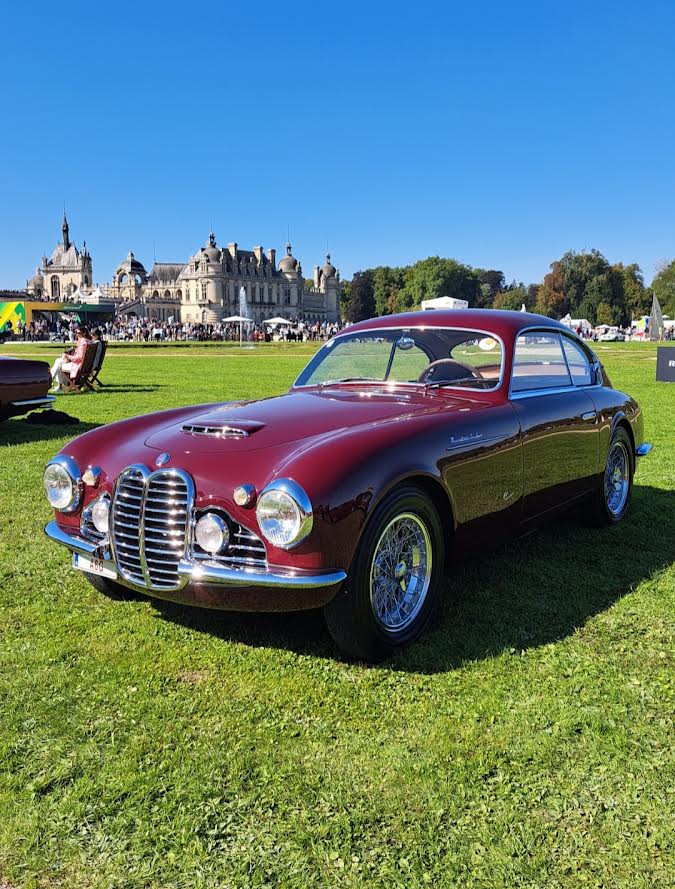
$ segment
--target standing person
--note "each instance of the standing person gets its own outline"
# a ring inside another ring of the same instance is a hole
[[[78,327],[76,331],[76,346],[74,350],[70,350],[62,354],[55,362],[51,370],[52,380],[57,383],[55,392],[62,392],[68,381],[68,378],[73,379],[76,375],[83,361],[87,346],[91,342],[88,329],[85,327]]]

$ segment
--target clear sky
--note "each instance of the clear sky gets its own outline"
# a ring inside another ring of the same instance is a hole
[[[675,257],[675,5],[671,2],[453,2],[435,3],[303,2],[239,4],[150,2],[82,3],[73,0],[59,3],[5,3],[0,28],[0,288],[21,288],[44,252],[51,253],[59,237],[64,200],[74,241],[88,240],[96,281],[106,282],[130,248],[148,268],[154,259],[184,261],[205,241],[212,223],[219,242],[284,247],[287,230],[308,277],[329,243],[334,263],[347,275],[364,266],[405,264],[435,253],[479,266],[503,269],[508,279],[538,281],[565,250],[597,247],[612,261],[639,262],[648,281],[658,260]]]

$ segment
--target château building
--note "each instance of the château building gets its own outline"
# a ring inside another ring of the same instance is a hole
[[[340,277],[328,254],[323,267],[315,266],[312,286],[306,286],[301,264],[292,254],[289,242],[285,254],[277,265],[275,248],[269,248],[266,253],[260,245],[244,251],[235,241],[220,248],[212,231],[204,245],[184,263],[155,262],[149,274],[131,251],[116,269],[107,291],[109,296],[120,301],[118,312],[163,320],[170,318],[203,323],[214,323],[227,317],[240,314],[240,291],[245,290],[248,316],[257,322],[281,315],[288,318],[301,317],[309,321],[339,321]]]
[[[30,295],[40,299],[49,298],[56,301],[66,299],[79,288],[86,290],[92,287],[92,260],[84,241],[81,253],[70,240],[68,222],[64,211],[62,226],[62,241],[56,246],[49,259],[44,255],[33,277],[27,281],[26,291]]]
[[[84,242],[81,253],[70,240],[68,223],[64,212],[62,238],[49,259],[45,256],[33,277],[27,283],[27,293],[37,298],[50,298],[56,301],[73,297],[79,301],[102,300],[116,303],[118,313],[153,319],[214,323],[227,317],[240,314],[240,291],[245,290],[248,316],[257,322],[280,315],[289,318],[299,317],[309,321],[339,321],[341,277],[327,253],[323,266],[315,266],[311,286],[305,281],[301,263],[292,255],[291,244],[287,242],[285,252],[277,264],[276,249],[257,246],[250,250],[240,249],[236,241],[219,247],[214,233],[210,233],[206,243],[190,256],[187,263],[155,262],[149,273],[131,251],[116,268],[110,284],[103,285],[93,293],[92,260]]]

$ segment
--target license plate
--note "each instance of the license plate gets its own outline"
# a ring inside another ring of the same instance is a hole
[[[86,572],[112,579],[117,579],[117,572],[114,568],[110,568],[103,560],[89,557],[81,554],[75,553],[73,556],[73,566],[78,569]]]

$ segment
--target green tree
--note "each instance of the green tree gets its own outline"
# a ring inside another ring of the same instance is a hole
[[[351,282],[349,298],[345,306],[345,316],[348,321],[355,322],[371,318],[375,313],[375,302],[374,295],[373,274],[371,270],[355,273]]]
[[[480,296],[476,303],[477,307],[481,307],[488,308],[492,307],[497,294],[506,289],[505,278],[504,273],[499,270],[474,269],[480,284]]]
[[[665,262],[661,264],[652,282],[651,288],[659,301],[663,314],[667,315],[671,318],[675,317],[675,260],[669,262]],[[650,306],[646,313],[649,313]]]
[[[612,267],[616,274],[621,277],[625,307],[628,321],[649,313],[651,305],[652,294],[644,283],[644,278],[640,267],[635,262],[626,266],[619,262]]]
[[[501,291],[495,298],[492,308],[517,311],[521,310],[523,303],[527,310],[531,310],[533,306],[532,298],[523,284]]]
[[[614,325],[614,313],[610,304],[605,302],[600,302],[597,308],[596,323],[601,324]]]
[[[481,295],[479,278],[475,270],[454,260],[435,256],[419,261],[405,270],[403,288],[399,291],[396,301],[398,310],[405,310],[420,306],[422,300],[445,296],[467,300],[470,306],[475,306]]]
[[[405,268],[382,266],[372,268],[375,305],[375,314],[380,315],[390,314],[396,311],[397,297],[404,284]]]

